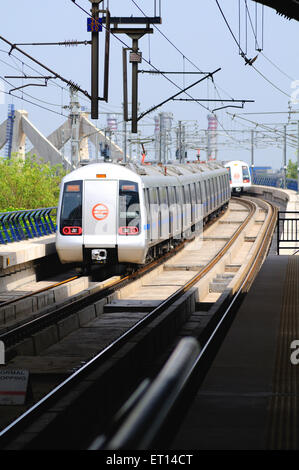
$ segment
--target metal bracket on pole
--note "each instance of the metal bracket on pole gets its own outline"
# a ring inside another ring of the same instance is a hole
[[[161,23],[161,17],[144,17],[139,18],[135,17],[110,17],[110,23],[114,25],[109,30],[114,34],[127,34],[132,40],[132,48],[123,48],[123,79],[124,107],[124,120],[127,121],[132,120],[131,129],[131,133],[137,133],[138,113],[138,63],[142,62],[142,57],[139,51],[138,42],[140,38],[146,34],[153,34],[153,29],[148,26],[153,23]],[[132,63],[132,105],[131,118],[128,117],[127,81],[127,50],[131,50],[130,59],[130,63]],[[147,26],[142,28],[136,27],[119,27],[120,24],[131,24],[135,25],[144,24]],[[103,24],[108,20],[103,18]]]

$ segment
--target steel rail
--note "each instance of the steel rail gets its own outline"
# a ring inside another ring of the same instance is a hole
[[[169,377],[160,372],[136,402],[120,425],[113,430],[112,434],[103,434],[93,440],[90,445],[89,450],[126,450],[130,449],[143,450],[154,448],[157,443],[168,446],[171,433],[167,432],[166,426],[170,427],[169,422],[173,426],[174,421],[171,421],[171,415],[176,414],[180,402],[186,401],[186,392],[196,374],[200,374],[200,380],[196,386],[200,386],[215,355],[215,345],[225,334],[227,330],[227,324],[233,320],[235,305],[243,293],[250,287],[257,269],[269,248],[276,222],[277,208],[268,203],[271,213],[263,235],[262,241],[247,271],[243,277],[241,284],[203,347],[198,353],[191,364],[190,361],[183,377],[181,371],[174,373],[169,384]],[[165,390],[169,396],[176,395],[165,409]],[[168,436],[163,443],[162,431]],[[180,357],[176,358],[180,363]],[[175,394],[176,389],[180,390]]]
[[[13,299],[3,302],[0,303],[0,308],[5,307],[19,301],[33,296],[37,294],[45,292],[51,289],[55,288],[79,278],[79,277],[82,277],[78,275],[56,283],[27,294],[25,294],[17,298]]]
[[[91,296],[87,294],[84,298],[72,301],[67,307],[65,305],[55,310],[55,316],[53,316],[54,323],[58,317],[63,318],[86,306],[86,298],[90,299],[88,303],[99,300],[104,297],[114,292],[115,289],[120,288],[128,282],[133,280],[149,272],[156,267],[172,256],[176,254],[183,249],[185,245],[193,241],[194,237],[190,239],[182,241],[179,245],[163,255],[158,259],[154,260],[136,271],[130,274],[124,276],[120,279],[115,281],[110,286],[102,288],[100,292],[100,298],[97,293]],[[51,318],[54,312],[47,310],[47,312],[36,317],[9,330],[4,333],[0,334],[0,339],[8,346],[12,346],[15,342],[27,336],[27,330],[31,334],[36,332],[52,323]],[[31,297],[38,293],[57,287],[58,286],[54,285],[25,295],[21,298],[11,300],[0,304],[1,308],[13,303],[17,302],[22,299]],[[214,222],[210,221],[206,224],[206,229]],[[67,280],[63,282],[69,282]]]
[[[197,274],[187,283],[166,299],[124,333],[82,366],[45,396],[38,402],[30,408],[13,422],[0,432],[0,438],[5,437],[10,433],[18,432],[17,429],[26,426],[37,414],[42,413],[44,409],[50,406],[53,402],[61,397],[65,393],[67,393],[74,384],[83,379],[86,375],[90,373],[104,361],[114,353],[130,338],[155,319],[201,279],[219,260],[227,251],[232,244],[238,237],[250,220],[256,209],[253,203],[248,200],[242,204],[250,208],[249,214],[238,228],[230,240],[220,251],[221,257],[219,253],[210,261],[206,267]],[[90,296],[95,298],[96,294]],[[2,335],[0,338],[2,341]]]

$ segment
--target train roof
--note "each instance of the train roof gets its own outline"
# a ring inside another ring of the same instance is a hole
[[[149,181],[155,179],[157,182],[162,183],[165,177],[182,178],[192,178],[192,175],[200,173],[202,177],[204,177],[212,172],[218,173],[218,171],[224,170],[224,166],[220,163],[215,161],[214,162],[200,163],[188,163],[182,164],[173,162],[168,164],[143,164],[135,162],[121,163],[106,162],[92,163],[85,164],[65,176],[63,181],[68,181],[76,179],[95,179],[97,174],[105,174],[105,177],[112,178],[129,179],[133,177],[132,173],[135,173],[135,180],[144,179]]]
[[[200,163],[196,162],[192,163],[184,163],[186,164],[172,162],[167,164],[160,164],[148,165],[150,164],[143,165],[139,163],[134,162],[130,162],[123,165],[128,168],[143,176],[154,176],[158,175],[169,176],[187,176],[193,173],[208,173],[213,170],[222,169],[224,168],[222,164],[218,162],[214,162]]]
[[[249,166],[247,162],[240,160],[233,160],[225,162],[224,166],[226,166],[234,164],[239,164]]]

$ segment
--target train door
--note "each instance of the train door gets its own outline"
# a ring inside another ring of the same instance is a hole
[[[97,180],[86,180],[84,183],[84,189],[83,193],[84,197],[83,210],[83,244],[87,247],[113,247],[116,245],[117,227],[117,204],[118,186],[117,181]]]

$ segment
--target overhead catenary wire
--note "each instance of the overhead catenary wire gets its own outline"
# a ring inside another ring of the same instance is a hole
[[[268,125],[259,123],[240,116],[241,115],[232,114],[228,112],[226,113],[229,115],[234,117],[232,118],[236,118],[250,123],[256,126],[256,127],[260,127],[265,129],[269,132],[271,132],[277,134],[281,137],[283,137],[284,133],[285,132],[278,130],[280,129],[273,129]],[[289,145],[294,146],[295,148],[295,143],[297,147],[297,138],[295,138],[291,135],[290,134],[286,134],[286,135],[289,140]]]
[[[182,52],[155,24],[153,24],[154,27],[168,42],[182,55],[183,59],[183,65],[185,60],[185,59],[194,67],[201,73],[203,73],[201,69]],[[233,99],[230,94],[229,94],[219,87],[219,85],[216,85],[214,77],[210,77],[214,87],[215,91],[216,92],[218,96],[220,101],[222,102],[222,99],[218,90],[218,88],[226,94],[231,100]],[[145,13],[136,2],[135,0],[131,0],[132,2],[139,10],[146,18],[147,16]],[[224,131],[224,127],[217,117],[217,122]],[[207,108],[206,108],[209,112],[215,115],[215,114],[209,107]],[[233,136],[228,135],[230,139],[235,140]],[[199,101],[198,104],[202,105]]]
[[[7,95],[15,98],[29,103],[40,108],[61,116],[61,115],[67,118],[68,116],[41,105],[33,102],[21,96],[18,96],[12,93],[8,93],[8,92],[3,91],[1,92]],[[5,77],[0,76],[0,79],[5,82],[9,84],[10,86],[14,86],[9,82],[4,78]]]
[[[193,99],[195,103],[199,104],[200,106],[208,111],[212,114],[216,116],[214,112],[209,108],[205,106],[197,100],[194,99],[190,94],[185,91],[184,93],[188,96]],[[77,0],[69,0],[86,14],[90,17],[92,16],[88,11],[79,4],[78,5]],[[114,37],[125,47],[130,49],[130,47],[120,38],[116,35],[114,33],[110,32],[110,34]],[[161,73],[162,76],[177,88],[182,91],[184,90],[169,78],[165,74]],[[153,64],[143,57],[143,60],[151,67],[157,71],[158,71],[158,68],[153,65]],[[239,143],[240,145],[240,142],[238,141],[233,137],[228,134],[227,134],[229,138]],[[217,121],[222,129],[224,129],[224,128],[220,121],[217,118]],[[107,28],[103,23],[103,28],[107,30]]]
[[[177,52],[181,54],[183,58],[187,61],[195,68],[200,72],[203,73],[203,71],[189,58],[175,45],[173,41],[172,41],[167,37],[165,33],[163,33],[157,25],[153,24],[153,27],[177,50]],[[231,95],[221,88],[217,83],[217,86],[214,79],[212,79],[213,84],[216,89],[217,87],[224,93],[232,99]],[[146,14],[137,3],[135,0],[131,0],[132,2],[145,17],[147,16]],[[217,91],[219,98],[220,96],[218,89]]]
[[[261,72],[253,65],[253,60],[255,59],[248,59],[246,55],[232,30],[224,13],[218,1],[219,0],[215,0],[215,1],[222,16],[239,50],[240,54],[244,59],[246,64],[250,65],[258,74],[272,86],[281,93],[288,97],[289,98],[291,98],[291,96],[285,92],[279,87],[276,85]]]

